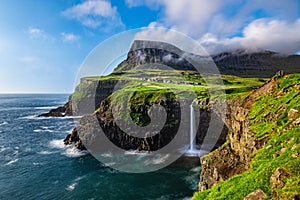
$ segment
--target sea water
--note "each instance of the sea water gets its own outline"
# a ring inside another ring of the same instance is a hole
[[[65,146],[62,141],[75,125],[73,118],[38,118],[36,116],[58,106],[62,105],[67,101],[68,95],[61,95],[46,94],[36,95],[21,94],[19,95],[11,94],[0,95],[0,199],[103,199],[107,200],[114,199],[126,199],[130,200],[153,199],[161,200],[166,199],[189,199],[197,189],[199,178],[200,168],[197,164],[193,166],[186,167],[182,166],[172,166],[153,172],[142,174],[136,174],[122,173],[111,168],[105,166],[86,152],[82,152],[77,150],[71,146]]]

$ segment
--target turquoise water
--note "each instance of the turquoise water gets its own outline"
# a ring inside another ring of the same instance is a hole
[[[112,199],[157,199],[161,200],[166,199],[188,199],[192,197],[193,192],[197,190],[200,167],[196,165],[194,166],[174,166],[165,168],[155,172],[140,174],[134,174],[122,173],[104,166],[98,161],[91,156],[77,151],[73,148],[64,146],[62,141],[68,133],[74,126],[74,122],[72,118],[37,118],[36,115],[46,112],[50,109],[63,104],[67,101],[68,95],[0,95],[0,199],[103,199],[107,200]]]

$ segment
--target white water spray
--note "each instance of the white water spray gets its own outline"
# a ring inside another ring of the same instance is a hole
[[[195,148],[195,141],[194,143],[195,137],[195,119],[194,112],[193,103],[195,102],[192,102],[190,106],[190,149],[192,152]]]

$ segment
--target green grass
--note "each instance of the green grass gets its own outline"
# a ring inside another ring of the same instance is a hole
[[[255,134],[255,138],[258,140],[268,137],[269,139],[266,145],[261,149],[255,152],[252,156],[253,158],[250,164],[250,169],[248,172],[234,176],[223,182],[222,182],[208,190],[195,193],[194,199],[242,199],[247,195],[253,191],[260,188],[268,195],[267,199],[275,198],[280,199],[292,199],[294,195],[299,194],[300,188],[300,158],[293,158],[292,155],[300,152],[300,127],[292,126],[292,121],[288,119],[287,114],[290,109],[295,109],[300,110],[300,74],[294,74],[287,78],[283,78],[279,79],[280,83],[277,87],[275,91],[268,95],[258,97],[250,110],[249,118],[252,120],[250,128]],[[270,184],[270,177],[278,167],[284,168],[291,176],[285,180],[286,183],[284,187],[276,189],[277,197],[272,196],[272,190]],[[283,96],[276,96],[281,91],[285,92]],[[280,154],[279,152],[283,147],[287,150]],[[298,146],[292,151],[292,146],[296,144]]]
[[[138,91],[154,91],[152,87],[163,87],[168,88],[179,94],[186,95],[186,91],[193,92],[197,99],[202,99],[218,97],[218,96],[222,90],[226,92],[228,98],[233,98],[240,95],[245,94],[254,89],[262,85],[265,80],[256,78],[242,78],[234,76],[226,75],[219,76],[215,75],[201,75],[195,71],[173,70],[164,70],[153,69],[149,70],[129,70],[125,72],[115,72],[109,75],[105,76],[99,76],[87,77],[83,78],[84,80],[91,81],[126,80],[131,82],[132,89],[135,89],[135,86],[142,84],[144,88],[139,87]],[[166,81],[171,81],[171,83],[160,83],[156,81],[150,81],[150,82],[142,80],[142,78],[154,79],[158,79]],[[80,83],[77,87],[79,89],[76,91],[83,91],[89,87],[89,85]],[[208,87],[215,91],[217,93],[216,95],[208,93]],[[74,96],[77,98],[83,98],[87,94],[82,93],[80,97],[79,93]],[[129,90],[127,85],[125,90]],[[223,79],[223,83],[219,81]],[[191,83],[195,83],[195,85],[189,84]],[[182,84],[184,83],[190,83],[188,84]]]

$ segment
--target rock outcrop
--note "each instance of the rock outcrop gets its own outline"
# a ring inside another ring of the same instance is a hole
[[[37,116],[39,117],[59,117],[72,116],[73,114],[72,109],[72,105],[71,107],[72,101],[70,100],[63,106],[61,106],[57,108],[53,109],[51,109],[48,113],[44,113],[40,115]]]
[[[276,79],[272,79],[252,93],[246,100],[242,101],[238,99],[228,102],[226,122],[225,123],[229,129],[229,132],[227,138],[229,142],[224,145],[220,148],[206,156],[202,157],[200,160],[202,168],[199,185],[199,190],[202,191],[208,189],[222,181],[228,179],[234,175],[242,173],[250,169],[249,163],[251,159],[251,154],[262,147],[266,142],[266,140],[258,140],[254,137],[254,133],[249,129],[250,125],[250,121],[248,117],[249,109],[254,101],[256,96],[267,94],[273,90],[277,82]]]
[[[260,189],[256,190],[251,193],[244,198],[244,200],[259,200],[263,199],[267,197],[265,193]]]
[[[81,143],[88,147],[92,147],[100,143],[102,143],[97,141],[103,141],[103,132],[109,140],[117,146],[123,149],[128,150],[155,151],[167,145],[176,135],[178,131],[179,125],[188,129],[189,125],[189,117],[188,115],[189,111],[183,112],[188,116],[181,116],[179,103],[176,101],[169,100],[157,102],[167,111],[167,118],[164,126],[158,134],[150,137],[140,138],[129,135],[122,130],[120,128],[117,124],[111,113],[112,113],[110,101],[106,99],[102,101],[100,107],[96,113],[82,117],[80,121],[80,125],[69,134],[65,140],[65,144],[79,144],[81,150]],[[200,145],[202,144],[209,126],[210,118],[212,111],[208,109],[210,106],[206,106],[200,111],[201,115],[200,124],[196,134],[196,144]],[[224,126],[222,132],[213,149],[215,149],[223,144],[226,139],[228,130],[226,126]],[[137,112],[145,116],[151,115],[146,105],[135,108],[132,112]],[[188,144],[189,135],[185,135],[180,141],[184,144]],[[189,108],[189,104],[185,105],[187,106],[181,105],[183,107]],[[203,101],[197,103],[203,104],[207,103],[206,101],[202,102]],[[186,120],[180,122],[180,118]],[[125,124],[124,127],[131,127]],[[77,131],[77,130],[79,130],[79,135]]]

